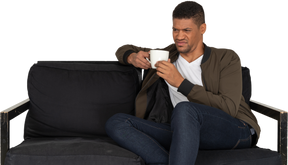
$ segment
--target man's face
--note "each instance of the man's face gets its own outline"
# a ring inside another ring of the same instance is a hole
[[[192,53],[197,47],[200,42],[203,43],[203,33],[204,35],[206,28],[206,26],[207,25],[203,24],[199,27],[195,24],[192,18],[190,19],[180,19],[174,18],[173,21],[173,38],[176,45],[177,49],[179,52],[179,53],[186,54]]]

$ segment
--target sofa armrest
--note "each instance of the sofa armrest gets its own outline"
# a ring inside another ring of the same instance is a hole
[[[29,107],[30,100],[28,99],[25,100],[1,112],[1,115],[0,119],[1,123],[0,127],[1,141],[0,145],[1,151],[0,160],[1,158],[1,163],[0,165],[3,165],[5,160],[6,154],[10,147],[10,120],[11,120],[22,113],[26,111]]]
[[[250,101],[250,105],[251,109],[264,115],[272,118],[278,121],[278,149],[277,149],[279,154],[280,153],[282,157],[283,164],[287,165],[287,116],[287,112],[283,110],[278,109],[264,104],[254,101]]]

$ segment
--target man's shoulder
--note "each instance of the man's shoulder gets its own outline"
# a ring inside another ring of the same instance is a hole
[[[215,44],[209,44],[209,48],[210,47],[212,51],[214,51],[218,53],[223,53],[221,52],[225,53],[223,52],[233,53],[242,54],[242,52],[234,46],[223,46]]]
[[[224,48],[220,48],[210,47],[211,49],[211,55],[216,55],[217,57],[224,58],[239,58],[239,57],[235,51],[231,49]]]

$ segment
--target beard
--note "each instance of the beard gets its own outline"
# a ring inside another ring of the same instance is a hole
[[[181,53],[185,54],[190,52],[192,48],[193,47],[187,44],[186,46],[176,46],[179,53]]]

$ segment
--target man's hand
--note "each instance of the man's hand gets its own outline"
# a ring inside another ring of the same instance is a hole
[[[175,66],[171,63],[170,64],[170,59],[167,61],[160,61],[155,64],[155,65],[157,68],[157,75],[162,78],[166,80],[169,84],[177,88],[179,87],[184,80],[184,79],[181,74],[180,74]]]
[[[136,67],[144,69],[148,69],[151,68],[151,64],[146,60],[146,58],[150,59],[150,56],[148,52],[140,51],[137,53],[133,53],[128,56],[127,61],[130,64],[134,65]]]

